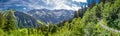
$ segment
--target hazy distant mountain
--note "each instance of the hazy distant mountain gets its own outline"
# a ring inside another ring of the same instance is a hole
[[[58,23],[64,20],[67,20],[73,17],[74,11],[70,10],[63,10],[65,9],[58,10],[54,10],[42,9],[33,9],[35,10],[31,10],[26,13],[33,17],[40,20],[45,23],[49,22],[52,23]]]
[[[39,20],[43,22],[43,23],[47,23],[47,22],[56,24],[62,21],[72,19],[70,18],[74,18],[73,17],[74,12],[71,10],[65,10],[63,9],[59,10],[55,10],[41,9],[35,9],[30,11],[29,11],[26,13],[17,11],[15,12],[14,13],[16,19],[18,24],[18,27],[25,28],[27,27],[28,28],[32,27],[36,28],[36,27],[40,25],[38,23],[37,25],[37,20]]]
[[[36,19],[35,19],[29,15],[26,14],[22,12],[18,12],[18,11],[14,13],[16,19],[18,23],[18,26],[23,28],[24,26],[24,28],[29,27],[27,28],[31,27],[34,27],[35,29],[38,25]]]

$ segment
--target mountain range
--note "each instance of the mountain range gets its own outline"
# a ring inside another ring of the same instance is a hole
[[[26,27],[24,28],[28,27],[32,27],[36,28],[36,27],[40,25],[37,23],[37,20],[39,20],[43,22],[44,24],[48,23],[59,24],[57,23],[61,22],[65,20],[68,20],[72,18],[73,18],[74,14],[74,11],[70,10],[65,10],[63,9],[59,10],[55,10],[41,9],[33,9],[35,10],[31,10],[27,12],[20,12],[18,11],[14,12],[15,17],[18,22],[18,26],[22,28],[22,27]]]
[[[33,9],[35,10],[31,10],[27,12],[27,14],[35,18],[36,19],[37,19],[45,23],[49,22],[50,23],[54,23],[55,24],[61,22],[59,21],[67,20],[73,17],[74,13],[74,11],[70,10],[63,10],[65,9],[58,10],[54,10],[42,9]]]
[[[35,19],[32,17],[22,12],[17,12],[19,11],[15,12],[14,11],[15,19],[17,20],[18,26],[21,28],[23,28],[30,27],[28,28],[32,27],[36,28],[38,25],[36,19]]]

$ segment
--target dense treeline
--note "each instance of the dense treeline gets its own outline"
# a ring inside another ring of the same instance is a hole
[[[82,12],[84,11],[76,11],[79,12],[74,15],[77,16],[69,21],[64,21],[64,23],[59,23],[63,25],[60,26],[49,23],[45,24],[47,25],[42,24],[42,22],[38,21],[39,25],[40,24],[42,25],[37,28],[26,28],[18,29],[20,28],[16,29],[15,27],[16,23],[14,18],[14,14],[12,13],[15,11],[9,10],[5,12],[0,12],[0,29],[1,27],[0,32],[0,36],[120,36],[120,31],[119,33],[120,27],[120,0],[111,0],[105,1],[101,0],[99,4],[93,6],[86,9],[84,10],[87,10],[83,13],[82,14],[82,18],[80,14],[77,14]]]
[[[9,10],[6,12],[0,12],[0,28],[5,30],[6,31],[10,31],[15,30],[15,20],[13,12],[13,10]]]

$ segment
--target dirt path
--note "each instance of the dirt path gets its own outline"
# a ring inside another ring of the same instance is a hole
[[[102,28],[106,30],[118,33],[120,33],[120,30],[114,29],[104,25],[101,20],[98,20],[99,23]]]

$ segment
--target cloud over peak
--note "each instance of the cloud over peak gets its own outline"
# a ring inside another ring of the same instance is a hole
[[[73,10],[77,10],[81,8],[81,5],[80,7],[81,4],[76,4],[81,2],[86,3],[86,0],[10,0],[8,1],[6,0],[8,2],[0,2],[0,7],[4,8],[2,7],[5,6],[3,7],[8,7],[8,8],[12,6],[14,6],[18,7],[16,6],[22,6],[24,10],[25,9],[30,9],[28,10],[33,9],[43,9],[44,8],[53,10],[56,9],[60,9]],[[14,8],[16,8],[14,7],[12,7]],[[20,2],[20,3],[19,4],[19,2]],[[4,4],[4,5],[3,6],[3,4]],[[5,1],[5,0],[4,0],[4,1]]]

